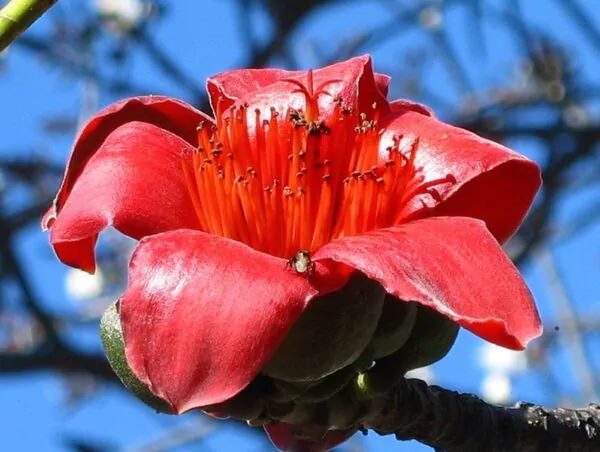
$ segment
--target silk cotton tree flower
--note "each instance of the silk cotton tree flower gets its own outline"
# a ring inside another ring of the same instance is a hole
[[[461,326],[488,341],[517,351],[542,332],[532,295],[501,247],[521,223],[541,183],[538,166],[507,148],[440,121],[426,107],[408,101],[386,101],[389,77],[373,72],[370,57],[360,57],[312,71],[293,72],[276,69],[240,69],[216,75],[206,82],[215,119],[180,101],[160,96],[138,97],[115,103],[92,118],[76,140],[56,200],[42,222],[60,261],[89,272],[95,271],[94,247],[99,233],[109,225],[140,242],[131,260],[128,289],[105,316],[103,329],[107,354],[119,376],[137,394],[162,411],[180,414],[194,409],[247,420],[251,425],[264,425],[274,443],[283,450],[326,450],[346,439],[360,427],[360,415],[350,416],[342,401],[365,388],[371,374],[382,369],[399,379],[406,371],[432,363],[447,354]]]

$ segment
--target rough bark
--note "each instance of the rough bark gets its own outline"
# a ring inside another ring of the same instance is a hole
[[[369,413],[363,419],[364,429],[372,429],[381,435],[394,434],[398,440],[417,440],[439,451],[520,451],[524,452],[545,451],[600,451],[600,404],[591,404],[581,409],[547,408],[521,401],[513,407],[502,407],[491,405],[471,394],[463,394],[436,386],[428,386],[424,381],[413,379],[403,379],[384,396],[371,400],[365,408]]]

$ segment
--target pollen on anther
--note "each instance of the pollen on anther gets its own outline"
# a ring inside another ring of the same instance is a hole
[[[416,195],[427,195],[437,202],[441,197],[434,185],[451,182],[450,177],[426,182],[415,166],[415,156],[419,148],[419,139],[394,136],[390,147],[380,149],[381,133],[376,102],[359,115],[338,94],[334,98],[333,112],[324,109],[320,96],[332,96],[339,80],[321,80],[315,75],[309,75],[308,86],[295,79],[290,81],[305,98],[305,107],[281,109],[270,107],[266,118],[262,110],[238,103],[226,110],[222,98],[217,105],[217,126],[204,121],[197,125],[197,148],[190,153],[187,149],[181,152],[185,179],[202,230],[244,242],[261,251],[288,258],[301,249],[311,252],[333,239],[395,224],[402,218],[403,207]]]

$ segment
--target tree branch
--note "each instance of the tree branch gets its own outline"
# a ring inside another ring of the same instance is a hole
[[[58,0],[11,0],[0,12],[0,53],[24,31],[28,28]]]
[[[552,451],[600,451],[600,405],[592,404],[583,409],[546,408],[521,402],[514,407],[508,408],[491,405],[470,394],[462,394],[435,386],[428,386],[424,381],[413,379],[403,379],[385,395],[367,402],[366,409],[368,413],[362,420],[363,426],[383,435],[394,434],[399,441],[415,439],[438,450],[449,451],[501,451],[518,450],[524,452],[545,450]]]
[[[118,383],[118,379],[110,367],[106,359],[103,355],[82,353],[63,348],[59,349],[45,348],[47,349],[29,354],[0,354],[0,376],[15,373],[38,371],[60,371],[70,373],[86,373],[107,382]]]

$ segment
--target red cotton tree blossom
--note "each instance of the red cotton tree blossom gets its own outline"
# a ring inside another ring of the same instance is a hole
[[[338,396],[358,386],[367,374],[394,363],[398,379],[408,370],[440,359],[453,344],[459,325],[488,341],[513,349],[522,349],[542,331],[532,295],[501,247],[520,225],[540,185],[539,167],[510,149],[439,121],[428,108],[409,101],[386,101],[389,77],[373,72],[370,57],[358,57],[314,71],[294,72],[275,69],[245,69],[225,72],[209,79],[207,84],[215,119],[178,100],[159,96],[137,97],[113,104],[90,120],[76,140],[56,200],[42,222],[60,261],[92,273],[95,268],[94,247],[99,233],[109,225],[140,241],[130,263],[129,286],[113,309],[117,325],[109,339],[118,341],[117,351],[105,344],[110,361],[121,378],[135,381],[168,412],[181,413],[195,409],[248,420],[251,425],[264,425],[275,445],[286,450],[324,450],[335,446],[360,428],[360,419],[342,421],[332,414]],[[320,431],[308,419],[323,412]]]

